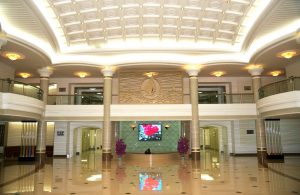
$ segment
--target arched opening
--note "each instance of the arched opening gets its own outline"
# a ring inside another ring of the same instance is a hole
[[[94,127],[79,127],[75,129],[74,130],[73,149],[73,153],[77,155],[83,154],[91,151],[100,152],[102,148],[102,129]]]

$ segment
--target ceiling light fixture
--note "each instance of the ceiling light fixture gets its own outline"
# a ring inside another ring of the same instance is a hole
[[[292,57],[296,56],[300,54],[300,51],[298,50],[288,50],[280,52],[276,55],[276,56],[280,58],[284,58],[289,59],[294,58]]]
[[[23,78],[27,78],[31,76],[31,75],[32,74],[23,72],[21,73],[17,74]]]
[[[280,71],[273,71],[269,73],[271,74],[271,75],[275,77],[280,75],[282,72]]]
[[[144,75],[150,78],[154,76],[158,75],[158,72],[147,72],[142,75]]]
[[[211,75],[213,75],[217,77],[220,77],[224,75],[226,73],[222,71],[214,71],[216,72],[212,72]]]
[[[250,70],[255,69],[260,69],[264,67],[260,64],[251,64],[247,66],[246,69]]]
[[[79,72],[75,73],[75,75],[80,77],[81,78],[85,78],[85,77],[90,75],[86,72]]]
[[[25,57],[24,55],[20,53],[14,52],[5,51],[4,53],[3,51],[1,55],[4,57],[9,59],[13,61],[21,59],[24,59]]]

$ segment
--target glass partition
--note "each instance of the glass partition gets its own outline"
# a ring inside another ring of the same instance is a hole
[[[42,100],[43,95],[43,91],[41,89],[31,85],[16,81],[8,79],[0,79],[0,92],[9,93],[13,93],[31,97],[41,100]]]
[[[285,80],[284,80],[269,84],[264,86],[259,89],[259,97],[260,99],[266,97],[277,94],[291,91],[300,90],[300,77],[291,77]]]
[[[47,104],[50,105],[99,105],[103,104],[103,95],[89,95],[85,94],[87,95],[49,95],[48,97]]]
[[[221,94],[203,94],[199,93],[198,95],[199,99],[199,104],[233,104],[250,103],[254,103],[254,98],[253,94],[225,94],[227,93]]]

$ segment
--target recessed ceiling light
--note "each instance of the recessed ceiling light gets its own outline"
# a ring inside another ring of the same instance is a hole
[[[217,77],[220,77],[224,75],[226,73],[222,71],[214,71],[216,72],[212,72],[211,75],[213,75]]]
[[[31,75],[32,74],[23,72],[21,73],[17,74],[23,78],[27,78],[31,76]]]
[[[271,75],[275,77],[278,76],[283,72],[281,71],[274,71],[270,72],[270,76]]]
[[[1,55],[4,57],[9,59],[13,61],[21,59],[24,59],[25,57],[23,54],[15,52],[5,51],[4,53],[3,51]]]
[[[81,78],[86,78],[84,77],[89,76],[89,73],[85,72],[79,72],[75,73],[75,75],[80,77]]]
[[[284,58],[289,59],[300,54],[300,51],[298,50],[287,50],[285,51],[279,52],[276,56],[280,58]]]

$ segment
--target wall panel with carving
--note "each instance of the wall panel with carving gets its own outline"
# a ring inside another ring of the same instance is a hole
[[[181,104],[183,101],[183,95],[182,72],[169,71],[165,71],[157,72],[153,76],[145,75],[145,71],[136,71],[132,72],[120,72],[119,77],[119,104],[145,104],[149,103],[158,104]]]

